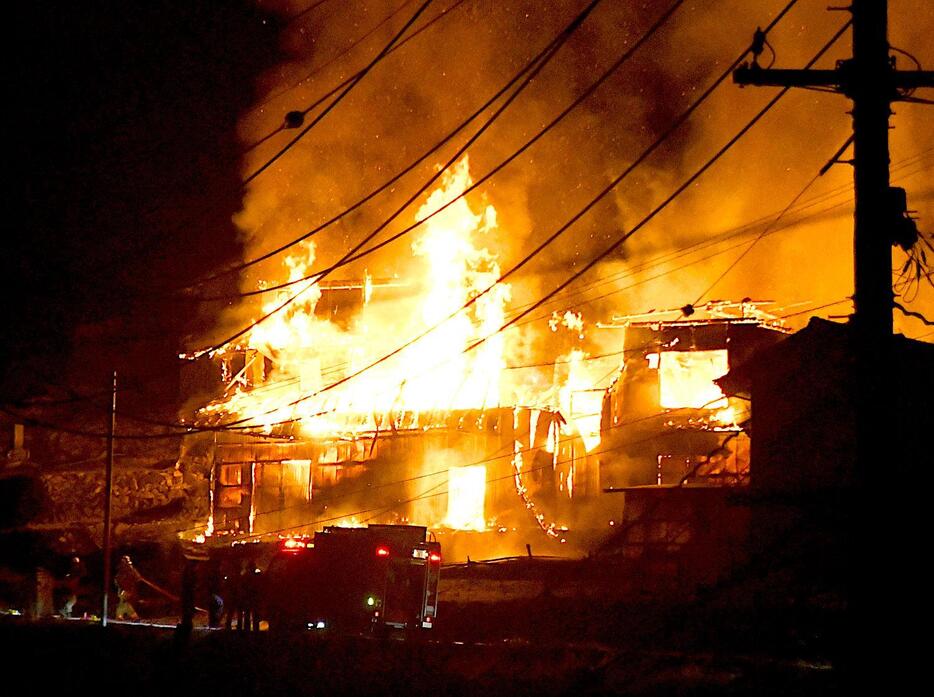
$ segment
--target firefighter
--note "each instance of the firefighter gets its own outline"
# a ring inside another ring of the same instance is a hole
[[[258,613],[261,591],[260,571],[257,567],[254,560],[250,559],[244,566],[241,572],[242,607],[240,628],[243,628],[244,622],[246,631],[257,631],[259,627],[259,618]]]
[[[226,615],[224,625],[227,630],[231,630],[235,621],[238,629],[243,629],[243,613],[244,595],[242,586],[243,572],[243,566],[242,562],[233,568],[228,568],[228,572],[223,577],[223,594]]]
[[[129,556],[125,555],[120,558],[118,570],[114,578],[114,582],[117,589],[118,602],[115,614],[116,619],[138,620],[139,616],[134,606],[137,600],[140,577]]]
[[[215,559],[208,562],[207,575],[207,595],[208,625],[212,628],[216,628],[220,627],[222,618],[224,613],[224,602],[222,594],[223,592],[222,588],[223,582],[219,561]]]
[[[197,580],[196,562],[191,559],[185,559],[183,570],[180,599],[181,607],[181,620],[177,628],[177,638],[186,640],[190,636],[193,626],[194,615],[196,610],[195,601],[195,591]]]
[[[70,561],[68,570],[65,575],[62,585],[66,593],[63,605],[59,612],[62,617],[68,618],[72,617],[73,610],[78,598],[78,593],[82,579],[86,574],[85,566],[82,560],[77,556],[73,556]]]

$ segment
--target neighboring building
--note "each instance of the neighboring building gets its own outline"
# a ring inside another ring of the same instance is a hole
[[[871,596],[914,603],[927,595],[928,580],[917,572],[921,551],[928,544],[931,447],[934,419],[930,405],[934,391],[934,345],[893,335],[888,360],[880,356],[876,368],[888,394],[878,406],[872,437],[881,447],[862,464],[857,462],[857,349],[853,326],[813,318],[807,327],[778,345],[762,351],[718,381],[726,393],[747,397],[752,404],[751,546],[759,555],[781,557],[803,585],[845,590],[860,582]],[[856,467],[864,465],[868,468],[860,474]]]
[[[772,345],[787,336],[778,323],[769,321],[743,305],[718,304],[705,318],[695,317],[665,320],[666,313],[601,326],[623,332],[624,356],[620,372],[604,398],[601,428],[600,469],[602,487],[678,484],[684,479],[737,484],[746,478],[749,467],[749,439],[740,427],[749,417],[745,402],[725,397],[714,381],[745,361],[758,350]],[[740,313],[732,317],[724,311],[737,307]]]
[[[763,496],[806,494],[844,489],[852,484],[856,460],[856,363],[851,326],[814,318],[807,327],[775,346],[759,352],[717,382],[726,393],[752,401],[752,459],[755,464],[751,480],[752,491]],[[934,422],[930,406],[934,388],[934,345],[894,335],[889,365],[877,365],[889,391],[890,402],[878,405],[878,427],[888,443],[885,461],[879,461],[879,478],[908,486],[917,481],[931,461],[930,439]]]
[[[624,357],[619,375],[606,394],[603,407],[600,463],[601,483],[607,493],[618,493],[616,532],[602,547],[603,552],[621,555],[656,588],[662,580],[677,586],[712,581],[746,558],[745,543],[749,527],[749,509],[736,503],[736,493],[748,486],[750,467],[749,409],[745,400],[726,397],[714,381],[761,350],[781,342],[787,335],[780,323],[762,313],[754,303],[715,303],[685,317],[683,311],[656,313],[618,320],[605,328],[624,332]]]

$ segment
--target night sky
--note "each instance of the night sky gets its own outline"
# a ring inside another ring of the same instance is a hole
[[[240,205],[238,115],[255,97],[251,87],[258,73],[278,60],[277,19],[252,2],[159,2],[23,3],[14,8],[15,20],[7,22],[15,43],[7,45],[8,145],[14,155],[8,162],[5,273],[14,291],[4,334],[2,361],[11,395],[34,394],[77,378],[79,389],[100,381],[110,369],[135,372],[139,378],[158,388],[161,374],[169,385],[176,385],[172,357],[196,314],[194,305],[167,300],[172,288],[191,281],[208,266],[237,258],[238,248],[231,217]]]

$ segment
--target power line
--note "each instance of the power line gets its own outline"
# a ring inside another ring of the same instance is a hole
[[[446,204],[425,217],[376,245],[355,255],[351,253],[329,267],[299,279],[257,290],[208,298],[204,300],[224,300],[236,297],[246,297],[276,291],[309,281],[319,281],[338,268],[356,261],[395,241],[423,224],[479,187],[529,148],[561,121],[595,91],[612,74],[662,25],[681,3],[677,2],[662,15],[659,20],[598,79],[583,92],[563,111],[533,137],[516,151]],[[765,31],[767,32],[795,5],[797,0],[792,0],[776,17]],[[669,130],[675,130],[705,98],[706,93]],[[264,259],[293,245],[306,237],[301,237],[277,249]],[[721,77],[707,92],[711,91],[728,77],[730,73],[724,73]],[[354,248],[357,249],[365,243],[387,223],[383,223],[376,231]],[[734,68],[749,53],[747,48],[734,64]],[[670,133],[665,133],[654,146],[653,151]],[[647,157],[652,151],[643,154],[640,158]]]
[[[467,347],[465,351],[472,350],[496,334],[506,329],[541,305],[548,299],[575,281],[592,268],[643,227],[721,158],[727,152],[770,110],[790,88],[785,88],[774,97],[735,135],[711,158],[635,226],[629,231],[618,237],[616,241],[551,291],[529,308],[504,324],[495,332]],[[849,21],[842,26],[809,63],[808,67],[812,66],[843,34],[851,26]]]
[[[457,160],[493,123],[544,67],[601,0],[592,0],[590,4],[565,28],[545,55],[507,99],[494,113],[468,140],[448,162],[447,167]],[[445,168],[437,172],[389,218],[358,243],[335,264],[323,272],[317,273],[315,277],[318,282],[333,270],[353,259],[353,254],[371,239],[443,174]],[[203,354],[221,349],[229,343],[239,338],[292,303],[312,286],[310,283],[278,305],[232,335],[203,350]],[[423,219],[423,222],[447,207],[450,203]],[[675,5],[680,5],[685,0],[676,0]],[[262,291],[267,292],[273,288]]]
[[[640,229],[689,186],[711,166],[743,136],[783,95],[788,89],[784,89],[777,95],[742,129],[705,164],[690,177],[672,194],[631,230],[620,237],[616,242],[543,298],[530,306],[507,322],[496,332],[476,342],[464,351],[468,351],[515,323],[582,275]],[[850,25],[847,21],[809,63],[808,67],[814,64],[839,38]]]
[[[732,261],[697,298],[692,304],[695,306],[717,286],[749,253],[773,228],[811,187],[822,174],[816,173],[804,186],[789,202],[781,212],[777,215],[773,221],[762,230],[756,238],[752,240],[745,250]]]
[[[630,231],[619,237],[612,245],[590,261],[584,267],[521,313],[503,324],[500,328],[466,347],[462,353],[469,352],[510,327],[589,270],[644,226],[714,164],[774,106],[787,90],[783,90],[775,97],[710,159]],[[589,210],[653,150],[674,130],[674,126],[666,131],[647,151],[609,185],[527,257],[500,277],[498,281],[466,302],[461,308],[418,336],[354,373],[326,386],[311,394],[301,397],[285,406],[292,407],[349,381],[396,355],[474,303],[498,283],[513,273],[563,233],[585,213]],[[685,113],[689,115],[725,79],[748,52],[748,49],[721,76]],[[810,63],[816,62],[836,41],[848,27],[846,22]],[[770,30],[784,13],[783,13],[769,26]],[[231,423],[238,424],[250,419],[246,418]],[[796,0],[791,1],[785,11],[795,4]],[[677,125],[684,121],[680,116]]]
[[[360,260],[408,234],[468,195],[498,173],[541,139],[592,94],[646,42],[650,39],[685,0],[677,0],[666,12],[595,81],[561,112],[520,147],[459,194],[431,213],[381,242],[357,254],[357,250],[367,243],[403,210],[398,210],[339,260],[326,268],[299,279],[263,288],[258,290],[205,298],[205,300],[223,300],[262,294],[287,288],[308,281],[318,282],[337,269]],[[265,259],[288,248],[307,237],[306,235],[282,246],[265,256],[249,263]],[[259,323],[270,315],[258,319]],[[333,219],[324,226],[331,224]],[[273,310],[271,315],[279,310]]]
[[[531,71],[540,68],[541,62],[549,60],[555,51],[567,38],[567,27],[557,35],[516,73],[494,94],[439,141],[391,178],[344,210],[314,228],[284,244],[261,255],[214,274],[198,282],[205,283],[242,270],[273,257],[323,230],[359,208],[387,189],[448,142],[504,95],[512,87]],[[308,278],[294,282],[266,288],[256,291],[249,291],[233,294],[194,298],[202,301],[226,300],[239,297],[245,297],[287,288]],[[420,191],[426,189],[438,176],[434,176]],[[327,271],[314,274],[319,281]],[[368,240],[364,240],[356,249]]]
[[[295,13],[287,18],[287,25],[303,17],[327,2],[330,0],[317,0],[305,8]]]
[[[781,316],[781,319],[785,319],[815,312],[819,310],[825,309],[848,302],[853,302],[851,297],[841,299],[822,304],[815,307]]]
[[[302,113],[306,114],[352,82],[355,84],[372,65],[372,64],[353,74],[336,86]],[[415,31],[408,37],[394,45],[383,57],[393,52],[407,43],[446,15],[465,0],[459,0],[455,4],[435,17],[424,25]],[[207,217],[207,215],[217,209],[217,205],[209,205],[205,210],[178,224],[172,227],[168,234],[173,236],[194,223]],[[165,237],[150,239],[147,244],[139,245],[133,254],[147,253],[156,242],[165,242]],[[155,213],[165,207],[165,200],[150,208],[149,210],[144,212],[143,215],[150,215]],[[116,263],[125,261],[125,254],[108,262],[104,266],[104,270],[110,270],[113,266]],[[255,143],[251,146],[249,146],[239,154],[244,155],[259,143]],[[245,188],[246,182],[242,182],[237,190],[241,191]],[[326,110],[330,110],[334,106],[334,102],[326,107]],[[101,269],[98,267],[94,273],[100,273]],[[317,121],[323,116],[320,114]],[[409,4],[410,0],[405,4]]]
[[[550,305],[560,302],[566,302],[573,297],[581,295],[600,286],[609,285],[649,268],[661,265],[708,247],[713,246],[737,237],[745,237],[752,233],[748,232],[749,228],[765,220],[764,218],[736,229],[731,234],[680,248],[674,252],[666,254],[627,270],[606,276],[575,290],[559,293],[546,304]],[[642,284],[665,277],[675,272],[710,259],[743,246],[743,241],[726,248],[680,265],[595,297],[575,301],[575,305],[589,305],[625,291]],[[825,215],[853,201],[852,196],[845,200],[822,209],[810,215],[798,218],[777,229],[773,228],[767,236],[788,229],[820,215]],[[520,326],[549,317],[548,313],[521,322]],[[825,200],[829,197],[839,195],[831,193],[817,198],[815,202]],[[514,307],[510,314],[518,311],[529,305]],[[920,172],[921,170],[904,175],[903,180]],[[810,203],[800,209],[812,207],[815,203]]]
[[[425,0],[405,24],[370,62],[364,69],[360,71],[336,97],[306,126],[284,146],[263,164],[244,178],[240,189],[245,187],[276,162],[338,105],[346,96],[370,71],[374,66],[384,58],[392,47],[408,30],[433,0]]]
[[[262,101],[250,108],[247,113],[253,113],[285,94],[295,89],[354,49],[414,1],[405,0],[400,5],[383,18],[379,22],[337,54],[313,69],[293,84],[273,94],[269,95]],[[463,4],[467,0],[457,0],[450,7],[441,10],[438,14],[416,29],[408,36],[399,42],[388,52],[387,56],[398,50]],[[359,70],[347,77],[299,112],[305,116],[347,84],[359,74]],[[284,121],[278,128],[247,147],[244,152],[248,152],[286,128],[288,124]]]
[[[934,327],[934,321],[932,321],[919,312],[909,310],[897,301],[893,303],[893,307],[905,315],[919,320],[925,325]]]

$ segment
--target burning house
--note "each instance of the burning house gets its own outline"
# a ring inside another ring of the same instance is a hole
[[[496,257],[478,244],[480,237],[497,225],[493,207],[476,214],[464,199],[456,198],[470,183],[466,159],[451,171],[415,216],[425,224],[411,248],[420,271],[408,279],[373,279],[366,273],[361,281],[322,281],[311,273],[316,248],[308,243],[286,261],[288,279],[263,309],[264,318],[235,343],[189,355],[192,372],[213,372],[213,381],[194,377],[186,382],[212,388],[216,398],[197,407],[192,420],[206,431],[190,436],[185,449],[205,461],[209,474],[210,512],[204,534],[286,532],[323,525],[410,522],[440,531],[503,532],[532,527],[559,544],[567,540],[562,519],[576,500],[599,493],[598,473],[585,456],[599,441],[595,409],[580,396],[593,386],[582,381],[579,352],[555,366],[509,370],[516,335],[502,330],[510,287],[501,281]],[[556,322],[570,329],[574,319],[570,314]]]

